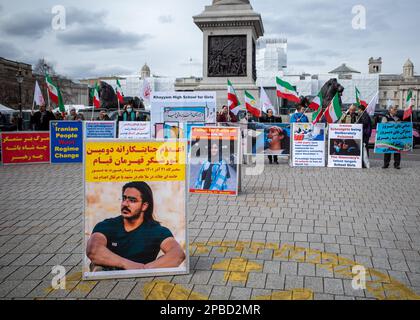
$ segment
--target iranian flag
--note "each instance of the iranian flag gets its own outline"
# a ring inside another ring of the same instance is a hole
[[[230,111],[236,116],[239,112],[241,109],[241,105],[239,101],[238,97],[233,87],[232,83],[228,80],[228,106]]]
[[[322,110],[323,101],[322,94],[323,93],[319,92],[318,96],[314,98],[309,107],[312,109],[315,107],[317,107],[316,111],[313,114],[312,118],[312,122],[314,125],[318,123],[322,119],[323,113],[323,108]]]
[[[287,82],[282,80],[278,77],[276,77],[277,96],[284,99],[297,103],[299,103],[300,99],[296,91],[292,85]]]
[[[325,117],[327,121],[329,124],[334,123],[336,123],[342,116],[342,112],[338,94],[337,92],[330,104],[327,108],[325,112]]]
[[[46,81],[48,93],[48,95],[51,101],[59,107],[60,112],[65,112],[65,109],[61,93],[59,89],[52,81],[52,80],[48,74],[46,74]]]
[[[99,87],[97,83],[95,85],[93,99],[93,104],[96,109],[99,109],[101,106],[99,94]]]
[[[356,92],[356,104],[358,107],[363,106],[365,109],[368,105],[368,103],[364,100],[362,100],[360,91],[359,90],[356,86],[355,88]]]
[[[120,82],[119,83],[119,79],[117,79],[117,85],[116,89],[117,93],[117,97],[120,104],[123,104],[124,102],[124,98]]]
[[[245,91],[245,105],[248,112],[249,112],[254,116],[258,118],[262,116],[262,114],[261,110],[257,107],[257,103],[254,97],[247,91]]]
[[[404,112],[403,119],[404,121],[412,116],[413,106],[413,102],[412,93],[411,89],[408,93],[408,95],[406,101],[406,108]]]

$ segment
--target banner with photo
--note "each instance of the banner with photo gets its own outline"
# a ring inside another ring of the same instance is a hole
[[[173,142],[105,140],[86,140],[84,170],[85,174],[84,241],[83,279],[98,279],[157,276],[187,274],[189,270],[188,239],[187,230],[187,182],[186,157],[187,143],[183,141]]]
[[[50,138],[51,162],[52,164],[73,163],[83,163],[83,121],[52,121],[50,124]]]
[[[391,122],[389,123],[379,123],[377,126],[376,138],[375,143],[375,153],[381,154],[385,154],[404,153],[409,152],[413,150],[413,122]]]
[[[328,167],[333,168],[349,168],[362,169],[362,148],[363,128],[363,124],[329,124],[329,137],[328,146],[329,150],[328,155]]]
[[[117,122],[115,121],[85,121],[84,124],[85,125],[84,129],[85,139],[114,139],[116,138],[117,128]]]
[[[248,123],[243,135],[246,141],[245,144],[246,146],[244,152],[245,155],[265,155],[290,156],[290,137],[291,125],[282,123]]]
[[[192,127],[191,138],[190,165],[190,177],[189,188],[191,193],[202,194],[207,194],[228,195],[237,196],[239,192],[240,174],[240,132],[239,128],[217,127]]]
[[[321,123],[315,125],[308,123],[293,123],[292,146],[292,156],[291,163],[293,167],[325,167],[326,154],[325,147],[326,135],[325,124]]]
[[[50,132],[17,132],[9,133],[3,132],[1,135],[1,141],[2,163],[6,165],[15,164],[29,164],[50,163]]]
[[[155,124],[164,123],[185,123],[189,122],[204,123],[216,123],[216,92],[153,92],[151,99],[151,124],[152,128],[156,128]]]
[[[127,139],[131,140],[135,139],[142,140],[150,140],[151,136],[151,127],[150,122],[140,122],[128,121],[126,122],[122,121],[118,123],[119,129],[118,139]]]

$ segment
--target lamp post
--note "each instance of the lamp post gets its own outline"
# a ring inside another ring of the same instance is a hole
[[[18,83],[19,87],[19,116],[18,125],[18,129],[22,129],[21,126],[21,121],[23,120],[22,109],[22,84],[24,79],[22,69],[19,67],[18,73],[16,75],[16,79]]]

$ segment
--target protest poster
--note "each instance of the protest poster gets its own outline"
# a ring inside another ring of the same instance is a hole
[[[85,139],[112,139],[116,138],[117,128],[117,122],[115,121],[84,121],[85,127],[84,129]]]
[[[133,140],[131,139],[145,140],[149,140],[151,137],[151,127],[150,122],[139,122],[129,121],[125,122],[121,121],[118,125],[119,125],[119,131],[118,138],[121,139],[126,139]]]
[[[159,142],[154,141],[89,140],[85,142],[85,160],[84,164],[85,178],[84,244],[83,279],[97,279],[139,277],[188,274],[189,270],[187,223],[187,182],[186,157],[187,143],[183,141]]]
[[[390,122],[388,123],[379,123],[377,126],[376,138],[375,143],[375,153],[380,154],[387,154],[402,153],[409,152],[413,150],[413,122]]]
[[[151,97],[151,123],[152,127],[159,123],[185,123],[189,122],[204,123],[216,123],[216,92],[154,92]]]
[[[240,132],[239,128],[220,127],[193,127],[191,135],[190,170],[190,193],[203,194],[228,195],[237,196],[239,191],[240,159]]]
[[[325,153],[325,124],[319,123],[314,125],[309,123],[294,123],[292,130],[292,154],[291,163],[292,167],[325,167],[325,162],[326,158]]]
[[[244,139],[246,139],[246,146],[244,154],[247,155],[265,155],[290,156],[290,124],[276,123],[248,123],[247,128],[244,133]]]
[[[328,145],[329,149],[328,156],[328,167],[333,168],[362,168],[362,148],[363,128],[363,124],[329,124],[329,138]]]
[[[83,123],[80,121],[52,121],[50,124],[50,140],[51,162],[52,164],[73,163],[83,163]]]
[[[50,132],[17,132],[9,133],[3,132],[1,135],[1,139],[2,163],[6,165],[17,164],[25,164],[46,163],[50,162]]]

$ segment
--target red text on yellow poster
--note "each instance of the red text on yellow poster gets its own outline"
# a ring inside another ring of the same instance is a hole
[[[121,142],[117,141],[113,142],[101,142],[87,141],[85,149],[85,172],[86,182],[113,182],[136,181],[184,181],[186,176],[186,158],[187,142]]]
[[[2,133],[2,154],[3,164],[13,164],[46,163],[50,163],[50,136],[49,132],[20,132],[18,133]]]

